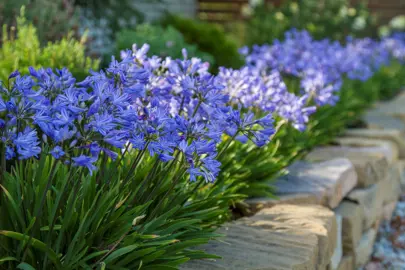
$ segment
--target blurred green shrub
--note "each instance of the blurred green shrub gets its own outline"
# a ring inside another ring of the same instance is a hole
[[[380,26],[378,30],[380,37],[383,37],[388,36],[396,32],[401,32],[405,31],[405,15],[400,15],[391,19],[388,24]]]
[[[76,6],[81,7],[89,11],[97,18],[104,18],[107,22],[107,26],[114,31],[118,31],[125,27],[130,27],[136,24],[144,21],[144,14],[135,7],[134,1],[130,0],[76,0],[75,3]],[[159,0],[150,0],[153,1],[159,2]]]
[[[253,15],[247,23],[246,38],[247,45],[270,43],[275,39],[282,39],[286,31],[292,28],[303,29],[308,30],[315,39],[331,38],[335,40],[343,41],[348,34],[355,37],[371,37],[377,35],[377,18],[368,11],[366,3],[359,3],[351,6],[347,0],[325,0],[321,1],[315,0],[298,1],[294,0],[287,0],[277,7],[272,5],[262,4],[254,7]]]
[[[99,61],[91,59],[85,56],[85,36],[79,41],[73,38],[70,34],[61,40],[53,43],[49,42],[46,46],[42,48],[37,34],[37,29],[24,18],[24,8],[22,8],[20,17],[17,18],[17,31],[13,27],[8,35],[7,25],[3,25],[2,47],[0,49],[0,80],[6,80],[11,72],[18,69],[22,73],[28,73],[28,67],[32,66],[36,68],[43,67],[60,68],[67,67],[77,78],[82,79],[86,77],[89,69],[98,69]]]
[[[186,43],[182,34],[172,26],[164,27],[147,24],[141,24],[133,30],[129,29],[123,30],[117,33],[116,40],[116,48],[119,50],[130,49],[135,42],[139,46],[145,43],[150,44],[149,55],[157,55],[163,57],[182,58],[181,48],[187,49],[188,55],[190,57],[198,57],[213,64],[214,64],[214,59],[210,54],[199,51],[196,45]]]
[[[16,19],[22,6],[26,6],[26,17],[29,22],[33,23],[37,30],[37,34],[41,43],[44,44],[48,41],[52,40],[52,41],[60,39],[68,33],[73,26],[75,15],[74,0],[0,0],[0,25],[6,24],[10,26],[17,27],[17,21]]]
[[[226,35],[225,31],[218,25],[194,20],[173,15],[168,15],[160,22],[166,26],[172,26],[182,33],[186,42],[192,44],[196,44],[199,50],[211,54],[215,60],[214,72],[219,66],[225,66],[233,68],[237,68],[243,66],[243,61],[238,52],[238,46],[236,42]]]
[[[88,48],[89,54],[102,58],[102,64],[106,65],[110,62],[112,53],[114,54],[115,37],[118,32],[124,29],[131,29],[144,21],[144,14],[137,8],[137,4],[130,0],[76,0],[75,3],[79,20],[78,28],[78,32],[81,36],[86,31],[88,34],[89,43]],[[152,2],[161,0],[149,0]]]

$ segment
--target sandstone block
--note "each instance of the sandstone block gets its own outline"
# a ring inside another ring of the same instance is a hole
[[[394,167],[391,167],[388,172],[387,178],[377,184],[378,186],[378,192],[382,199],[382,204],[384,205],[394,201],[397,201],[401,193],[401,188],[400,177],[398,169]]]
[[[324,207],[317,205],[308,206],[286,205],[277,205],[271,208],[263,209],[254,216],[244,220],[251,226],[259,226],[265,228],[278,228],[293,234],[305,234],[316,235],[318,240],[318,266],[327,266],[331,260],[337,241],[337,228],[336,217],[332,211]]]
[[[373,129],[350,129],[346,130],[345,134],[346,136],[363,138],[372,139],[386,140],[390,141],[395,144],[398,149],[399,153],[399,158],[404,158],[405,156],[405,129],[401,132],[400,130],[396,129],[387,129],[383,130]]]
[[[396,97],[394,100],[386,102],[381,102],[377,108],[374,110],[377,112],[384,115],[388,115],[399,118],[403,121],[404,121],[405,117],[405,105],[404,107],[405,101],[405,92]]]
[[[356,267],[361,267],[366,264],[369,260],[372,253],[373,249],[374,242],[377,234],[377,230],[373,229],[371,229],[366,232],[363,235],[358,246],[357,247],[355,253]]]
[[[398,202],[394,201],[383,206],[383,219],[387,221],[390,221],[392,218],[393,213],[395,210],[395,208],[397,203]]]
[[[354,257],[351,255],[347,255],[343,257],[339,265],[338,270],[353,270],[355,269],[354,264]]]
[[[340,158],[318,163],[298,162],[288,168],[289,173],[286,175],[277,179],[273,185],[275,186],[277,196],[297,194],[311,194],[315,195],[317,199],[317,203],[333,208],[337,206],[346,194],[350,192],[357,183],[357,176],[354,168],[352,164],[348,159]]]
[[[342,216],[338,215],[334,215],[336,216],[337,228],[337,239],[336,244],[331,260],[329,264],[329,269],[332,270],[337,270],[342,259],[343,254],[342,241]]]
[[[401,189],[404,193],[405,191],[405,160],[400,160],[393,165],[397,170],[400,177],[400,181]]]
[[[383,153],[387,159],[388,163],[392,164],[393,162],[398,160],[399,152],[397,145],[391,141],[378,139],[369,139],[354,137],[344,137],[342,138],[338,138],[334,141],[343,146],[346,146],[356,148],[361,148],[363,151],[373,153]]]
[[[345,255],[352,254],[357,246],[361,238],[362,234],[364,215],[364,208],[358,204],[353,202],[348,201],[344,201],[334,210],[336,214],[342,216],[342,238],[343,254]]]
[[[180,269],[195,270],[208,270],[231,269],[239,270],[258,269],[286,270],[290,269],[299,270],[304,270],[317,269],[318,252],[317,239],[316,235],[306,234],[293,234],[289,232],[284,232],[280,229],[264,229],[259,226],[255,227],[249,226],[239,222],[224,224],[219,231],[227,236],[220,241],[213,241],[199,248],[209,253],[223,257],[221,259],[199,260],[192,260],[180,266]]]
[[[243,218],[232,223],[225,224],[218,232],[226,235],[222,241],[213,241],[201,247],[206,252],[219,255],[223,259],[213,260],[196,260],[188,262],[180,267],[180,269],[233,269],[237,270],[258,269],[281,270],[323,270],[331,259],[336,244],[337,232],[336,218],[332,211],[324,207],[316,205],[299,206],[295,205],[277,205],[271,208],[263,209],[253,217]]]
[[[268,198],[254,198],[246,200],[245,202],[250,205],[252,212],[255,213],[260,210],[264,208],[268,208],[278,204],[292,204],[297,205],[314,204],[318,204],[319,200],[315,194],[306,193],[295,193],[297,194],[278,195],[276,199]]]
[[[329,160],[333,158],[339,157],[343,157],[349,159],[353,164],[355,168],[357,175],[358,182],[357,187],[366,187],[372,185],[380,180],[385,179],[388,169],[388,163],[385,155],[379,152],[370,152],[364,147],[358,147],[328,146],[326,147],[320,147],[315,149],[306,156],[306,160],[314,162],[325,160]]]
[[[405,131],[405,123],[398,118],[390,115],[382,114],[382,113],[375,110],[371,110],[373,111],[368,111],[363,118],[363,120],[366,124],[369,129],[379,129],[383,130],[388,129],[393,129],[401,131]]]
[[[378,191],[378,186],[375,184],[371,186],[366,188],[359,188],[354,190],[348,194],[347,198],[352,201],[357,202],[363,209],[364,214],[363,223],[363,231],[369,229],[377,220],[381,216],[382,208],[382,200],[383,202],[382,196]]]

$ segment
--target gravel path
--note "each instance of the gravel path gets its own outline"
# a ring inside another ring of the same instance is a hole
[[[367,270],[405,270],[405,195],[402,195],[397,205],[393,215],[391,221],[385,221],[380,227],[378,237],[374,245],[374,249],[371,262],[366,265],[364,269]]]

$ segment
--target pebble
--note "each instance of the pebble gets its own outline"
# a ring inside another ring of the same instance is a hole
[[[379,228],[379,233],[376,241],[374,245],[374,248],[371,260],[362,270],[404,270],[405,268],[405,195],[402,195],[399,202],[398,202],[391,221],[384,221]]]

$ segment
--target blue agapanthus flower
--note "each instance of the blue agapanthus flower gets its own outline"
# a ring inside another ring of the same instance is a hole
[[[97,157],[81,155],[80,156],[73,158],[72,159],[74,163],[72,164],[75,166],[82,167],[86,167],[89,171],[90,175],[92,175],[93,171],[97,170],[97,167],[93,164],[97,161]]]
[[[56,159],[59,159],[65,155],[65,153],[61,147],[59,146],[57,146],[53,148],[50,152],[52,156]]]

